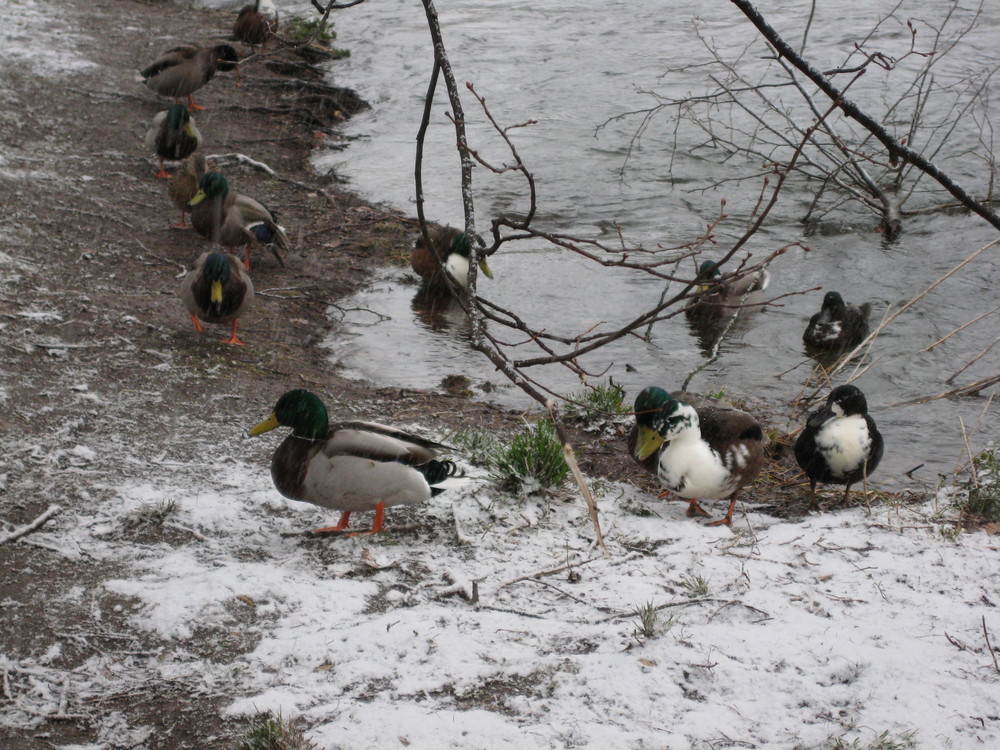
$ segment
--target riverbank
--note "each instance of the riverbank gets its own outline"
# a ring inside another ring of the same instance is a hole
[[[321,344],[330,325],[328,308],[385,262],[402,262],[414,230],[411,220],[354,199],[334,177],[313,175],[307,161],[319,138],[289,110],[283,75],[249,64],[237,89],[232,75],[219,75],[196,98],[209,109],[196,116],[210,154],[243,154],[278,176],[230,159],[223,168],[232,185],[276,210],[293,243],[283,269],[267,252],[254,254],[256,305],[239,326],[246,347],[222,345],[223,327],[196,334],[176,296],[179,273],[206,247],[198,236],[168,228],[178,219],[142,141],[145,125],[165,103],[133,79],[136,70],[167,46],[225,36],[233,15],[127,0],[74,0],[58,5],[25,1],[7,29],[0,76],[4,245],[0,246],[0,424],[2,533],[54,511],[42,527],[0,547],[0,746],[17,750],[140,748],[234,750],[246,716],[269,709],[296,721],[321,748],[695,747],[702,744],[824,748],[885,732],[895,741],[915,733],[931,748],[942,735],[957,746],[1000,739],[983,630],[1000,631],[991,600],[998,583],[981,561],[995,551],[984,534],[947,538],[944,500],[781,519],[775,516],[773,481],[759,495],[733,529],[704,527],[630,483],[594,482],[611,556],[598,552],[586,508],[576,496],[513,498],[470,465],[462,482],[423,506],[389,511],[408,531],[367,539],[307,539],[286,534],[334,521],[322,510],[278,497],[267,470],[277,437],[244,437],[285,389],[300,385],[322,393],[335,417],[378,419],[443,437],[462,425],[503,433],[519,424],[519,415],[469,400],[461,392],[375,388],[339,377]],[[580,437],[587,474],[652,486],[624,458],[619,440]]]

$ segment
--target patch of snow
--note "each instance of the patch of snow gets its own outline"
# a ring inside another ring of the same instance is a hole
[[[47,78],[60,79],[74,73],[96,67],[95,63],[87,59],[80,50],[81,41],[86,37],[70,32],[53,22],[59,12],[59,4],[34,0],[12,0],[4,10],[4,23],[0,25],[0,44],[4,48],[4,65],[13,66]]]

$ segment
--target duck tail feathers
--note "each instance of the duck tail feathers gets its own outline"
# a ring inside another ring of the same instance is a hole
[[[423,474],[428,483],[431,487],[432,494],[435,495],[443,491],[443,489],[435,486],[449,478],[454,477],[465,477],[465,472],[452,461],[448,460],[432,460],[414,467]]]

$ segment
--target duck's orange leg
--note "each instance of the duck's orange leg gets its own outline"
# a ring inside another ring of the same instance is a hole
[[[710,514],[701,507],[697,499],[690,499],[679,497],[673,497],[670,491],[668,490],[657,495],[659,499],[675,500],[688,502],[690,504],[685,514],[689,517],[701,516],[702,517],[710,517]]]
[[[205,331],[196,315],[190,315],[191,319],[194,325],[195,330],[199,332]]]
[[[193,99],[193,95],[189,94],[188,97],[188,110],[192,112],[202,110],[206,109],[201,106],[196,104]]]
[[[309,533],[317,535],[339,534],[349,527],[350,510],[342,513],[342,514],[338,522],[335,526],[323,527],[314,529]]]
[[[164,164],[164,160],[161,156],[159,160],[160,167],[160,171],[154,176],[158,178],[169,179],[171,176],[171,174],[165,170]]]
[[[707,523],[706,526],[714,526],[725,525],[731,527],[732,525],[732,519],[736,502],[734,498],[730,500],[729,508],[724,518],[713,522]]]
[[[237,337],[237,331],[238,319],[232,320],[232,329],[231,336],[227,339],[223,340],[223,343],[238,345],[242,346],[245,344]]]
[[[187,229],[192,228],[185,221],[185,213],[182,209],[179,223],[172,225],[171,229],[172,228],[181,229]]]
[[[245,252],[244,265],[246,270],[250,272],[251,264],[250,266],[251,248],[251,244],[247,244]]]

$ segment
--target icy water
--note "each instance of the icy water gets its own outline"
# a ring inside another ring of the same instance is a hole
[[[673,97],[710,91],[707,43],[731,59],[745,49],[741,70],[763,71],[765,51],[755,30],[729,3],[561,0],[516,4],[457,0],[437,3],[448,53],[461,86],[471,143],[495,163],[511,160],[463,84],[471,80],[502,125],[537,122],[510,133],[538,182],[538,227],[585,237],[604,237],[616,223],[631,244],[674,246],[692,240],[717,213],[722,198],[732,219],[719,229],[719,252],[742,231],[760,190],[760,180],[738,184],[724,181],[760,167],[701,147],[706,134],[686,125],[676,131],[667,113],[654,119],[637,145],[632,142],[640,119],[607,120],[652,105],[646,90]],[[690,388],[762,397],[784,414],[809,373],[801,332],[827,290],[839,290],[849,301],[872,303],[876,322],[997,235],[981,219],[945,214],[909,217],[898,241],[884,242],[873,216],[855,203],[832,215],[824,230],[807,236],[799,220],[811,195],[789,186],[768,223],[746,249],[756,255],[795,241],[810,246],[810,253],[794,247],[771,266],[774,295],[820,287],[740,323],[723,345],[719,359],[695,376]],[[979,421],[987,399],[939,400],[920,406],[884,408],[893,403],[950,390],[946,379],[995,339],[995,315],[926,353],[924,347],[997,304],[1000,250],[990,250],[885,330],[873,349],[874,362],[858,381],[888,442],[880,479],[891,485],[897,475],[923,463],[913,477],[931,482],[965,453],[959,418],[970,428]],[[317,170],[332,170],[364,196],[414,214],[413,146],[432,63],[426,20],[419,0],[378,0],[336,15],[338,40],[352,55],[332,68],[335,83],[355,87],[374,109],[348,122],[344,132],[357,139],[316,159]],[[331,359],[354,375],[388,385],[434,388],[449,374],[466,374],[482,397],[526,407],[532,403],[468,345],[468,324],[460,310],[430,311],[420,302],[409,268],[390,268],[345,306],[370,310],[348,314],[331,342]],[[601,322],[613,327],[657,303],[663,283],[631,273],[609,270],[538,242],[506,247],[490,261],[497,278],[480,280],[480,293],[538,326],[574,336]],[[628,337],[586,359],[590,372],[606,372],[633,394],[649,383],[674,388],[707,357],[703,340],[679,317],[657,325],[649,342]],[[433,221],[463,225],[457,156],[444,86],[439,84],[424,163],[425,213]],[[837,1],[820,4],[809,35],[810,58],[822,69],[839,65],[894,3]],[[968,110],[934,159],[971,192],[982,195],[990,178],[976,128],[984,113]],[[932,30],[952,4],[910,1],[874,34],[867,48],[902,57],[911,42],[905,19],[916,19],[918,50],[932,47]],[[978,26],[937,65],[934,82],[944,86],[996,62],[993,43],[1000,28],[1000,14],[989,10]],[[477,227],[486,229],[492,216],[527,209],[522,182],[475,169]],[[862,105],[881,113],[923,58],[909,58],[892,75],[873,69],[849,93]],[[764,2],[756,6],[795,47],[801,43],[809,2]],[[552,366],[530,373],[560,393],[580,390],[579,381],[562,367]],[[956,386],[996,373],[999,357],[993,351],[956,378]],[[959,105],[944,92],[929,102],[924,121],[933,125]],[[976,448],[998,432],[993,409],[971,441]],[[972,23],[972,11],[960,10],[951,27],[956,31]],[[800,101],[784,93],[803,122],[809,118]],[[904,108],[893,127],[902,133],[912,108]],[[907,208],[931,202],[918,196]]]

